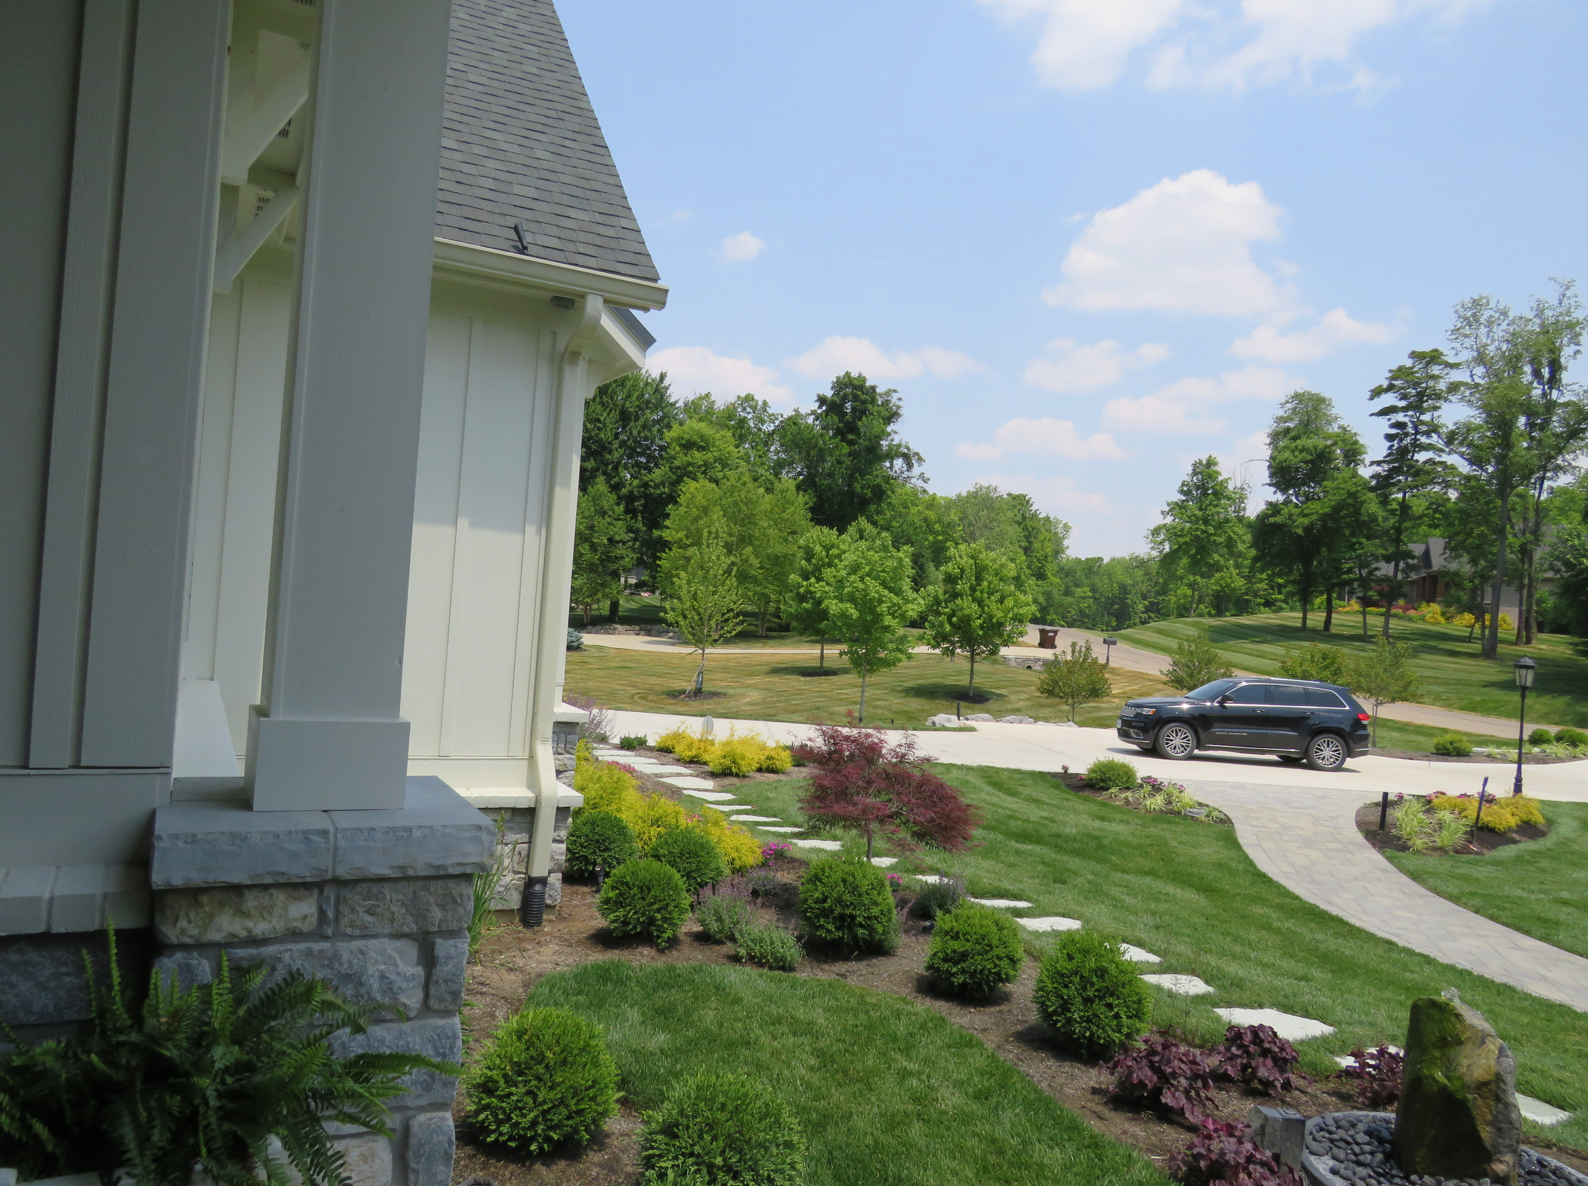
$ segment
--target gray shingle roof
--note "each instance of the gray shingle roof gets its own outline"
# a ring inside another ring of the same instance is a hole
[[[532,257],[646,281],[659,279],[578,71],[552,0],[453,0],[436,229],[437,237],[500,250],[519,251],[513,223],[523,221]]]

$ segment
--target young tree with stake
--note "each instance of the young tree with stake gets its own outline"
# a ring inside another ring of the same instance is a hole
[[[1348,673],[1349,685],[1354,693],[1370,700],[1373,706],[1372,723],[1372,744],[1376,747],[1376,726],[1380,708],[1383,704],[1404,702],[1415,699],[1419,692],[1418,678],[1411,666],[1413,648],[1410,643],[1397,643],[1379,637],[1375,642],[1374,649],[1354,659]]]
[[[793,628],[803,634],[819,636],[820,642],[819,668],[825,670],[825,645],[832,632],[828,617],[831,579],[843,549],[844,539],[836,530],[825,527],[812,527],[799,540],[796,562],[784,603],[784,614]]]
[[[739,611],[742,596],[733,574],[733,566],[717,530],[709,529],[691,555],[687,564],[680,567],[673,576],[667,591],[664,618],[701,655],[691,692],[697,696],[704,691],[704,676],[708,649],[736,633],[744,623]]]
[[[1111,684],[1105,666],[1095,658],[1090,641],[1080,642],[1072,641],[1068,655],[1056,654],[1043,668],[1037,684],[1038,693],[1054,698],[1068,706],[1070,722],[1074,721],[1077,708],[1081,705],[1106,698],[1111,692]]]
[[[911,639],[902,629],[919,607],[910,583],[911,566],[908,553],[891,545],[887,540],[863,531],[848,532],[829,586],[828,621],[834,637],[843,642],[842,653],[861,682],[858,720],[863,723],[869,675],[896,666],[910,657]]]
[[[998,656],[1003,646],[1012,644],[1023,637],[1035,608],[1021,588],[1015,565],[1006,557],[977,544],[953,546],[941,573],[941,584],[927,596],[926,642],[946,656],[965,654],[969,659],[969,700],[975,702],[974,683],[976,658]]]

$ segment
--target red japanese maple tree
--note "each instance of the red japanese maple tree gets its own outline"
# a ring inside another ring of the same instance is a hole
[[[878,832],[888,833],[906,848],[927,843],[954,852],[967,847],[980,817],[952,786],[925,768],[926,760],[916,750],[914,738],[909,735],[890,745],[882,731],[851,726],[817,726],[817,741],[797,747],[797,752],[813,771],[811,787],[799,805],[812,822],[853,829],[865,836],[868,861]]]

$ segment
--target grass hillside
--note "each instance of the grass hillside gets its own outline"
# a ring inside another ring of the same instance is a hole
[[[1528,718],[1550,724],[1588,727],[1588,660],[1578,654],[1569,635],[1542,635],[1539,644],[1529,647],[1502,645],[1497,662],[1480,659],[1478,641],[1468,642],[1466,627],[1434,626],[1398,617],[1391,623],[1392,638],[1414,645],[1414,664],[1422,684],[1417,702],[1495,717],[1515,718],[1519,706],[1512,665],[1524,652],[1538,663],[1537,679],[1528,699]],[[1360,615],[1337,613],[1334,632],[1321,631],[1322,612],[1309,615],[1309,629],[1302,634],[1299,612],[1218,619],[1179,619],[1157,622],[1118,633],[1122,642],[1167,655],[1196,630],[1206,629],[1211,640],[1238,670],[1273,675],[1287,650],[1314,642],[1356,653],[1371,647],[1381,623],[1377,615],[1369,615],[1369,640],[1362,638]]]

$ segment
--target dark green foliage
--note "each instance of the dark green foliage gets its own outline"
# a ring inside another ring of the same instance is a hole
[[[989,996],[1017,978],[1025,957],[1018,926],[1013,919],[993,909],[972,903],[965,903],[937,919],[924,969],[939,985],[958,996],[973,998]]]
[[[1555,739],[1548,729],[1538,728],[1528,734],[1527,740],[1529,745],[1540,746],[1551,744]]]
[[[1137,770],[1131,763],[1120,759],[1101,758],[1094,761],[1088,768],[1085,775],[1086,784],[1091,787],[1104,790],[1133,789],[1139,784],[1139,776]]]
[[[1188,692],[1215,680],[1233,676],[1234,672],[1218,649],[1212,643],[1206,630],[1199,630],[1178,644],[1173,654],[1171,663],[1164,673],[1164,680],[1171,687],[1183,692]]]
[[[1113,1053],[1146,1031],[1153,1007],[1150,989],[1123,955],[1118,944],[1089,930],[1064,932],[1057,945],[1042,961],[1033,998],[1043,1019],[1057,1030],[1061,1043],[1090,1058]]]
[[[898,437],[894,427],[902,417],[902,404],[893,389],[880,390],[862,375],[847,372],[832,381],[829,392],[816,395],[816,407],[810,412],[794,412],[783,419],[777,432],[786,471],[811,500],[811,518],[816,524],[842,531],[884,500],[898,483],[910,483],[923,458]]]
[[[952,878],[944,881],[925,883],[911,904],[910,911],[917,918],[934,919],[954,909],[964,896],[964,886],[961,880]]]
[[[610,872],[639,855],[633,831],[623,819],[610,812],[583,810],[570,823],[566,849],[566,871],[578,876],[593,876],[598,868]]]
[[[1471,744],[1459,734],[1452,732],[1439,735],[1432,744],[1432,752],[1443,756],[1462,757],[1470,756],[1472,749]]]
[[[686,1183],[690,1186],[803,1186],[806,1144],[801,1127],[789,1107],[769,1086],[744,1074],[708,1071],[680,1080],[670,1088],[660,1108],[645,1115],[641,1137],[643,1182],[656,1185]]]
[[[647,744],[647,739],[645,735],[625,735],[620,738],[619,744],[620,748],[631,751],[639,749]]]
[[[1554,736],[1555,742],[1576,747],[1588,747],[1588,733],[1571,727],[1566,727],[1557,731]]]
[[[720,852],[708,836],[694,828],[675,828],[665,833],[653,843],[648,854],[650,858],[669,866],[678,872],[691,895],[727,877],[727,866]]]
[[[690,913],[691,898],[683,879],[673,868],[657,860],[642,859],[626,862],[607,877],[598,900],[598,910],[616,936],[644,935],[663,948],[676,937]]]
[[[737,957],[743,962],[777,971],[793,971],[804,954],[797,938],[777,922],[762,923],[751,920],[740,925],[734,933]]]
[[[17,1167],[24,1178],[125,1168],[143,1186],[188,1186],[197,1168],[220,1186],[259,1186],[260,1174],[273,1186],[285,1186],[296,1175],[311,1186],[329,1186],[343,1177],[343,1158],[325,1134],[323,1121],[332,1120],[390,1135],[384,1101],[401,1093],[403,1076],[420,1069],[455,1075],[457,1068],[416,1055],[365,1052],[340,1060],[333,1057],[328,1039],[336,1032],[365,1033],[369,1012],[343,1003],[320,981],[289,972],[266,987],[271,968],[260,963],[233,972],[223,952],[215,979],[183,992],[156,973],[141,1009],[128,1004],[110,934],[110,983],[102,988],[88,971],[93,1020],[75,1037],[17,1049],[0,1060],[0,1164]],[[279,1139],[286,1163],[267,1150],[271,1135]]]
[[[567,1144],[586,1144],[618,1110],[618,1071],[599,1026],[572,1012],[557,1008],[526,1008],[498,1029],[467,1077],[468,1121],[483,1140],[519,1157],[534,1156]]]
[[[899,925],[894,902],[886,877],[880,869],[862,860],[835,856],[812,861],[800,886],[800,917],[810,937],[821,943],[863,952],[892,952],[898,944]]]

